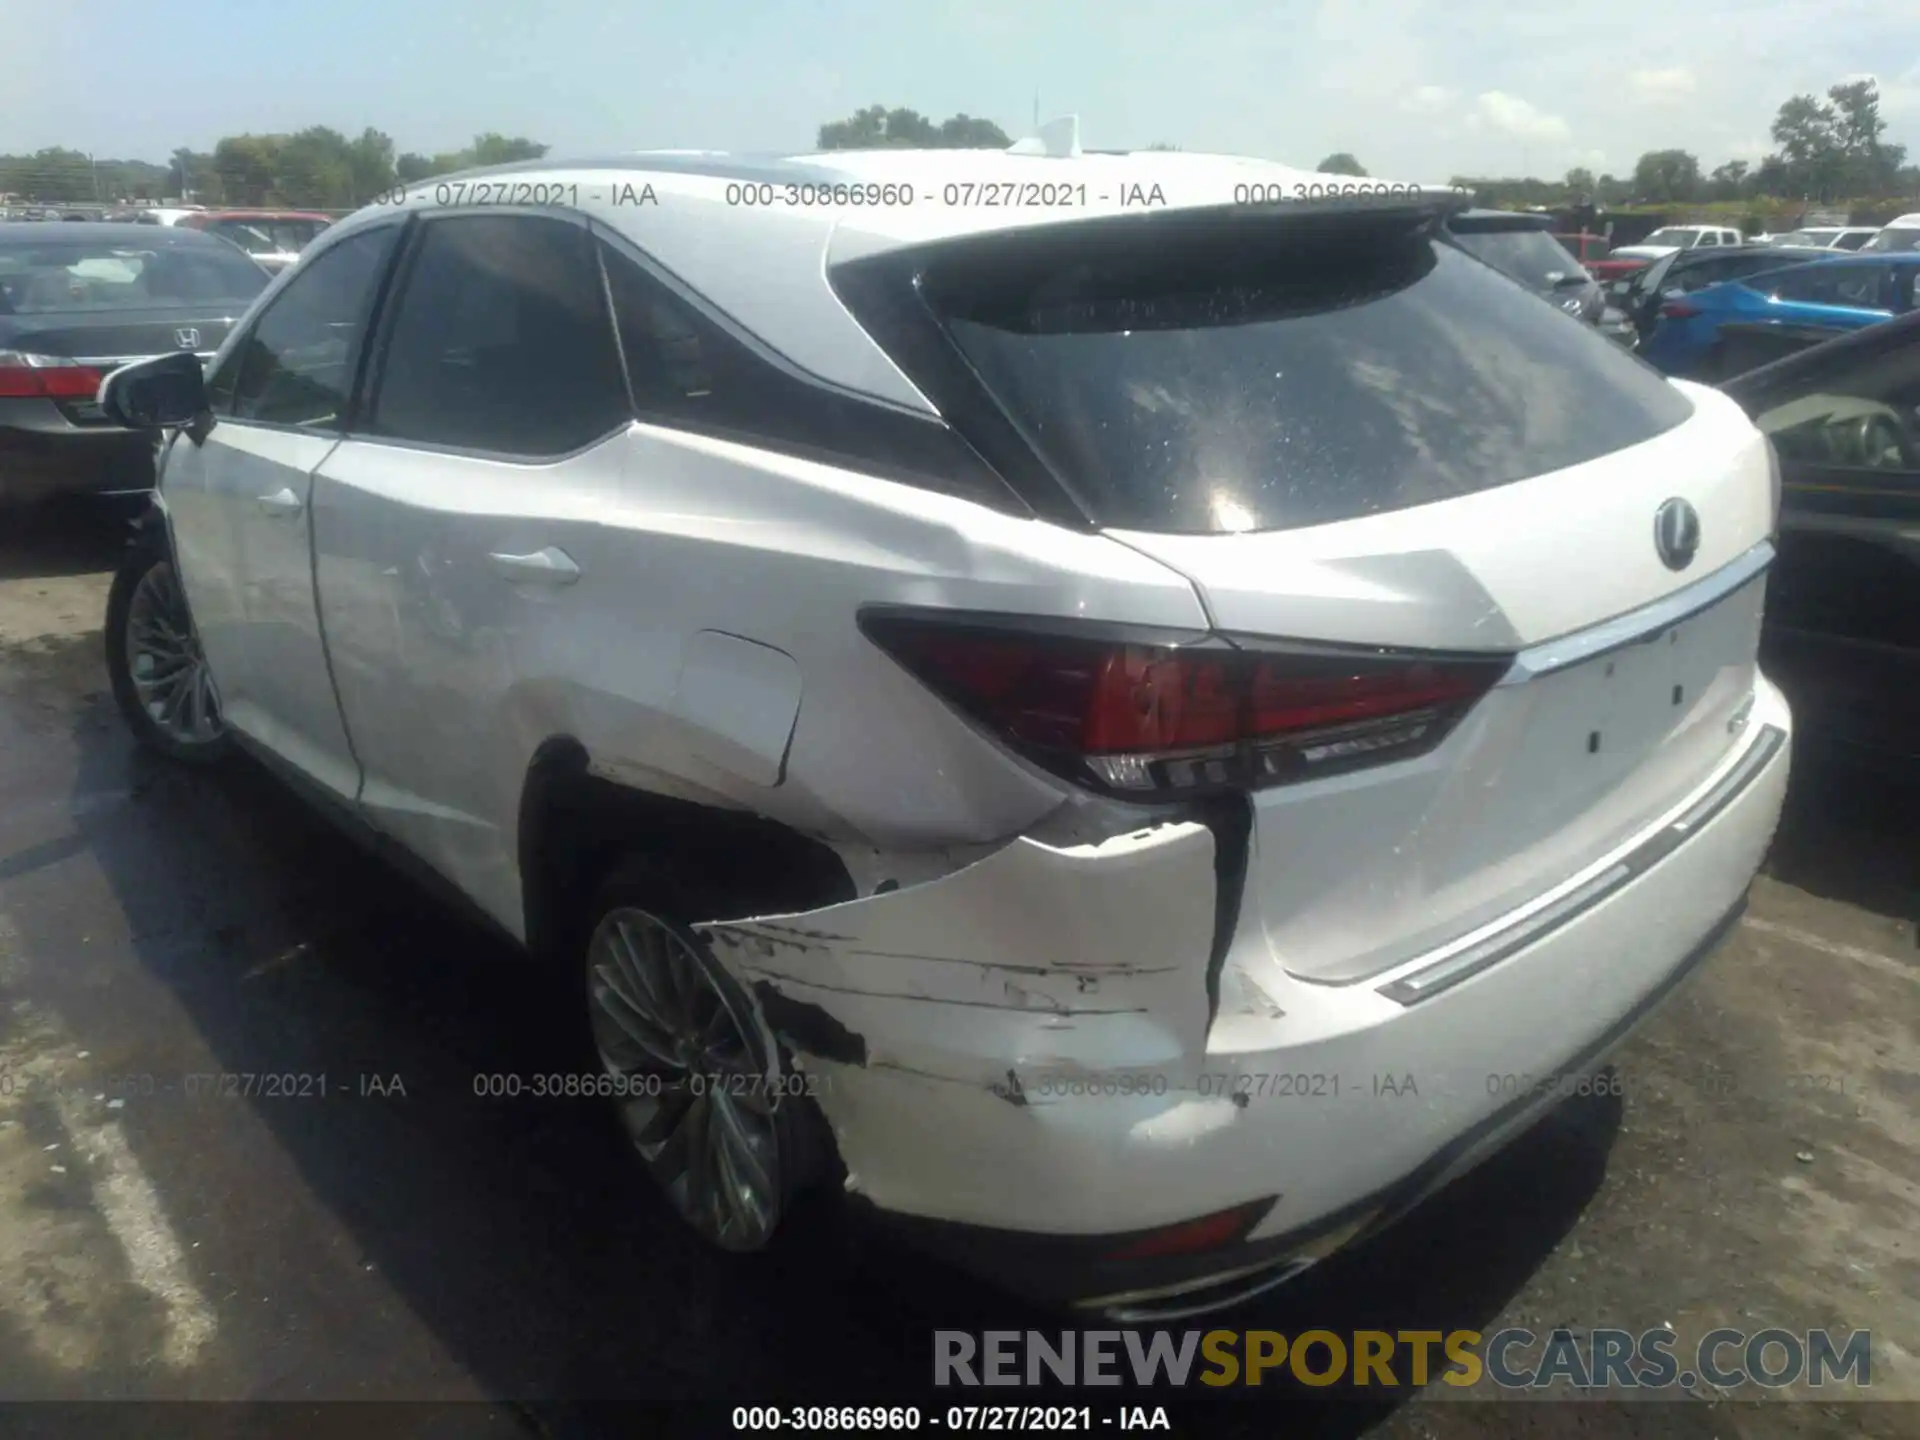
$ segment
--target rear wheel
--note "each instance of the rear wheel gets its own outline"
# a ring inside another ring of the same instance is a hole
[[[797,1193],[816,1171],[823,1126],[751,994],[724,969],[686,918],[711,912],[654,865],[630,862],[607,880],[592,906],[584,957],[586,1004],[593,1045],[612,1084],[614,1104],[627,1135],[654,1182],[673,1209],[708,1242],[724,1250],[749,1252],[766,1246]]]
[[[125,554],[110,588],[105,630],[108,671],[114,697],[131,730],[144,745],[172,759],[191,764],[211,764],[226,755],[231,743],[221,717],[217,693],[164,538],[151,530],[139,536]]]

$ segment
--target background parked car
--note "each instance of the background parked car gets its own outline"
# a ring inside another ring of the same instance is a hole
[[[1878,232],[1862,247],[1863,251],[1879,253],[1902,253],[1920,250],[1920,212],[1900,215]]]
[[[1644,341],[1654,328],[1664,302],[1722,283],[1798,264],[1797,258],[1765,245],[1747,245],[1730,249],[1712,248],[1674,252],[1648,264],[1642,270],[1611,287],[1610,299],[1628,314],[1640,340]]]
[[[1657,326],[1639,347],[1642,356],[1670,375],[1720,380],[1851,330],[1864,328],[1913,309],[1914,277],[1920,270],[1920,253],[1909,256],[1863,256],[1839,258],[1769,271],[1662,302]]]
[[[1774,444],[1783,480],[1778,558],[1769,582],[1763,645],[1764,663],[1789,691],[1803,737],[1909,771],[1920,761],[1920,549],[1912,539],[1920,530],[1920,314],[1912,314],[1821,345],[1742,376],[1724,386]]]
[[[1778,248],[1824,250],[1857,251],[1879,232],[1874,226],[1862,227],[1808,227],[1769,237],[1767,243]]]
[[[1467,210],[1450,218],[1447,226],[1457,246],[1539,294],[1568,313],[1591,324],[1599,324],[1605,308],[1605,296],[1599,284],[1551,234],[1551,217],[1489,210]]]
[[[220,237],[247,252],[256,262],[275,273],[291,264],[306,246],[332,223],[331,218],[321,213],[286,210],[226,210],[200,212],[184,216],[175,223]]]
[[[1649,261],[1679,250],[1740,246],[1744,241],[1739,231],[1733,228],[1701,225],[1664,226],[1654,231],[1638,243],[1613,249],[1609,258],[1616,261],[1630,259]]]
[[[1604,236],[1585,232],[1571,233],[1554,233],[1553,238],[1560,244],[1585,268],[1590,268],[1593,263],[1606,259],[1610,250],[1610,243]]]
[[[104,374],[133,359],[182,350],[211,357],[235,321],[270,280],[267,272],[228,245],[192,231],[103,223],[0,226],[0,503],[36,500],[60,493],[145,490],[154,484],[150,436],[108,425],[95,401]]]

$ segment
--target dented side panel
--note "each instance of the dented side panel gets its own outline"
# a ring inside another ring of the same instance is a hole
[[[825,1059],[896,1069],[1025,1101],[1022,1072],[1073,1073],[1126,1065],[1163,1065],[1203,1049],[1210,1018],[1205,975],[1215,919],[1214,841],[1205,825],[1183,821],[1096,843],[1059,848],[1023,837],[943,879],[806,913],[701,924],[725,964],[763,996],[770,1017],[794,1049]]]

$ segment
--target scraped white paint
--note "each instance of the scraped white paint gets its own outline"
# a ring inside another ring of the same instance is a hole
[[[1804,930],[1749,915],[1742,923],[1745,928],[1832,956],[1865,966],[1887,975],[1920,985],[1920,968],[1874,951],[1834,941]]]
[[[1087,844],[1057,848],[1023,836],[943,879],[800,914],[701,924],[720,956],[746,983],[767,983],[788,998],[821,1009],[865,1042],[870,1061],[973,1085],[994,1085],[1035,1066],[1055,1075],[1101,1070],[1123,1056],[1135,1066],[1168,1063],[1203,1050],[1209,1016],[1206,973],[1214,925],[1214,838],[1204,825],[1182,821]]]

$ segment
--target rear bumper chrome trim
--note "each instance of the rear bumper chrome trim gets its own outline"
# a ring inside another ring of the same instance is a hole
[[[1537,910],[1531,912],[1470,945],[1379,988],[1381,995],[1407,1007],[1426,1000],[1497,964],[1575,919],[1643,874],[1692,837],[1737,798],[1763,772],[1788,741],[1786,731],[1767,724],[1724,776],[1679,816],[1650,835],[1595,876]]]
[[[1773,544],[1763,540],[1733,561],[1705,577],[1650,604],[1584,629],[1521,650],[1498,686],[1514,686],[1659,636],[1674,626],[1714,606],[1761,575],[1776,558]]]

